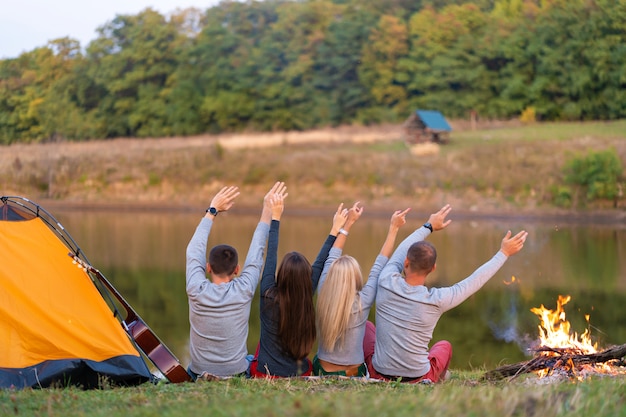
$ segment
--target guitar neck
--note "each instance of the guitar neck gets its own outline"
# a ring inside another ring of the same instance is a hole
[[[130,305],[117,290],[99,270],[88,264],[83,261],[76,256],[72,253],[67,254],[72,257],[75,262],[85,269],[93,273],[96,277],[109,291],[117,300],[123,307],[126,310],[127,316],[124,321],[128,323],[138,319],[139,316]]]

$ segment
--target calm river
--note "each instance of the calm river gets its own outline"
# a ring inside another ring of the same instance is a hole
[[[466,277],[496,252],[507,229],[517,232],[524,227],[529,233],[524,249],[508,261],[483,289],[456,308],[444,314],[435,331],[434,340],[448,339],[455,349],[451,367],[458,369],[492,369],[503,364],[526,360],[525,348],[537,339],[539,319],[529,309],[542,305],[553,310],[559,295],[571,295],[571,301],[564,307],[573,329],[580,334],[589,328],[600,349],[626,341],[626,224],[585,224],[508,220],[456,220],[452,212],[453,223],[446,229],[429,236],[438,249],[438,266],[428,285],[448,286]],[[52,213],[73,237],[94,266],[102,272],[186,367],[188,363],[188,308],[185,290],[185,249],[200,219],[197,213],[166,212],[58,211]],[[323,217],[295,217],[286,212],[281,223],[280,256],[291,250],[301,251],[312,261],[330,228],[333,212]],[[358,259],[366,277],[388,229],[388,218],[363,216],[353,228],[344,251]],[[220,215],[209,239],[209,245],[228,243],[238,248],[243,263],[258,217],[231,212]],[[259,337],[258,295],[252,309],[248,350],[253,352]],[[398,242],[426,220],[427,216],[410,213],[408,221],[400,233]]]

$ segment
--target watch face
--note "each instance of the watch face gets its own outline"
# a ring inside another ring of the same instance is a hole
[[[210,207],[209,209],[209,213],[214,216],[216,216],[218,214],[218,210],[214,207]]]

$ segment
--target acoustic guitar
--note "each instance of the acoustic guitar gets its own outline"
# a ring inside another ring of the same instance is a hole
[[[86,272],[90,272],[101,282],[126,310],[126,318],[122,320],[122,325],[131,338],[140,349],[169,381],[173,383],[189,382],[193,380],[176,357],[156,335],[133,309],[130,305],[104,276],[100,271],[78,257],[78,256],[71,252],[67,254],[72,258],[74,263]]]

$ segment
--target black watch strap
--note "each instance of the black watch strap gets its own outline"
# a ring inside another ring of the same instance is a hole
[[[423,227],[424,227],[430,230],[431,234],[433,231],[432,225],[428,222],[423,225]]]

